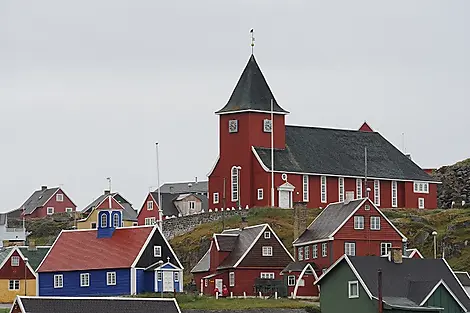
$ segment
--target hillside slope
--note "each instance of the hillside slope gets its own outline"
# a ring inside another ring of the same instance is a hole
[[[470,159],[467,159],[450,166],[444,166],[435,171],[432,175],[433,176],[443,183],[438,186],[438,207],[443,208],[470,207]]]
[[[437,241],[438,258],[445,252],[445,257],[455,270],[470,270],[470,247],[466,245],[470,243],[470,210],[460,209],[450,210],[384,210],[385,215],[409,238],[408,247],[417,247],[425,257],[433,257],[433,241],[431,233],[435,230],[438,232]],[[211,237],[214,232],[220,232],[222,228],[221,221],[198,226],[194,231],[174,238],[170,242],[185,268],[186,280],[190,280],[190,270],[198,261],[208,249]],[[293,211],[273,208],[254,208],[248,212],[247,221],[249,225],[264,223],[269,223],[290,251],[292,252],[293,230]],[[239,216],[225,220],[227,228],[234,228],[239,226],[240,220]],[[321,210],[314,209],[309,210],[308,225]]]

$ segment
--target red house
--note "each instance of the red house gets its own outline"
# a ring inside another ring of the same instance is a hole
[[[268,223],[254,226],[226,230],[219,234],[214,234],[208,250],[191,272],[200,292],[209,295],[214,295],[215,287],[221,292],[224,285],[236,296],[246,295],[251,296],[257,295],[254,286],[257,279],[266,279],[283,280],[281,271],[293,258]]]
[[[324,207],[330,203],[344,201],[347,192],[353,192],[356,198],[362,198],[368,195],[379,208],[437,208],[437,182],[416,164],[366,123],[358,130],[351,130],[285,125],[285,117],[289,113],[278,104],[267,83],[253,55],[252,54],[227,104],[216,113],[219,117],[219,155],[209,174],[209,187],[210,209],[221,208],[223,195],[226,194],[225,207],[277,206],[290,209],[295,201],[307,202],[308,207]],[[271,183],[271,146],[274,147],[274,184]],[[271,101],[273,116],[271,120]]]
[[[9,212],[8,216],[13,218],[22,216],[23,215],[28,218],[40,218],[57,213],[71,213],[76,211],[76,206],[60,187],[49,188],[46,186],[42,186],[40,190],[36,190],[21,206],[21,207],[13,211]]]
[[[158,194],[155,192],[149,192],[142,206],[137,215],[138,225],[155,225],[157,222],[162,220],[161,212],[159,208],[158,201]]]

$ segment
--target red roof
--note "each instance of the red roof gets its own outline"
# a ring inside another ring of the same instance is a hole
[[[153,226],[146,226],[142,227],[134,227],[122,228],[115,230],[111,238],[97,238],[97,230],[66,230],[62,232],[38,269],[38,272],[67,271],[118,268],[130,268],[153,230]]]

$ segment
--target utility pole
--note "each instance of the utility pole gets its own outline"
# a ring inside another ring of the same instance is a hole
[[[158,194],[158,198],[159,218],[159,223],[160,231],[164,232],[163,231],[163,227],[162,229],[163,223],[163,213],[161,197],[160,184],[159,162],[159,146],[157,141],[156,143],[156,154],[157,172],[157,176]]]

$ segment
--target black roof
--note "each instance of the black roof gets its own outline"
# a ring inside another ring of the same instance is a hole
[[[223,108],[216,112],[216,114],[230,113],[244,110],[271,111],[271,99],[273,99],[273,111],[279,113],[289,113],[279,106],[264,77],[253,54],[249,60],[239,79],[237,84],[230,97],[227,103]]]
[[[313,262],[299,261],[292,261],[280,272],[283,274],[287,274],[291,272],[302,272],[302,271],[308,263],[309,264],[310,264],[314,270],[318,270],[318,266]]]
[[[231,252],[234,249],[236,241],[238,240],[238,235],[214,234],[215,240],[219,248],[219,251]]]
[[[84,298],[46,297],[27,297],[19,296],[16,300],[13,306],[17,305],[17,302],[21,302],[20,308],[24,308],[23,313],[48,313],[52,312],[57,313],[76,313],[89,312],[112,313],[179,313],[179,308],[175,299],[124,298],[102,298],[94,297]]]
[[[160,194],[162,201],[161,207],[163,211],[164,216],[174,216],[178,217],[180,212],[176,206],[174,201],[181,195],[188,194],[186,193],[161,193]],[[190,193],[201,201],[202,210],[207,213],[209,207],[208,200],[207,196],[195,193]],[[158,193],[159,192],[155,191],[150,193],[158,205],[159,204]]]
[[[386,257],[366,256],[348,256],[349,259],[373,296],[377,297],[378,283],[377,285],[378,269],[382,269],[382,283],[384,300],[387,301],[387,298],[391,300],[407,299],[419,305],[438,283],[442,280],[465,307],[470,310],[470,299],[451,270],[443,259],[412,259],[404,258],[401,264],[395,264]]]
[[[189,193],[208,193],[208,181],[190,181],[188,182],[166,183],[160,186],[160,193],[172,193],[176,194]],[[157,193],[158,191],[158,187],[155,191]]]
[[[356,199],[346,203],[342,202],[329,204],[315,219],[309,226],[300,236],[297,240],[294,241],[294,244],[300,244],[323,239],[327,239],[346,219],[351,214],[356,210],[365,199]]]
[[[470,277],[468,273],[469,272],[455,272],[455,274],[463,286],[470,286]]]
[[[366,132],[362,131],[298,126],[286,126],[286,149],[274,149],[274,167],[275,171],[295,172],[360,177],[364,177],[365,168],[364,153],[365,147],[367,147],[367,171],[369,177],[402,180],[436,181],[434,179],[377,132]],[[256,151],[266,167],[270,169],[271,155],[270,149],[257,147]]]

